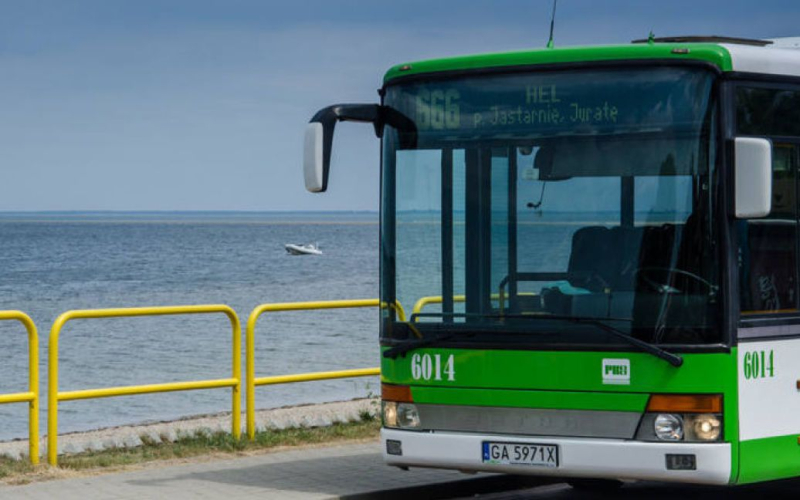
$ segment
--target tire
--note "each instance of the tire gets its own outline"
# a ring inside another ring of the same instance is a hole
[[[616,491],[624,485],[623,481],[607,479],[591,479],[577,478],[568,480],[567,483],[574,489],[582,491],[595,492],[609,492]]]

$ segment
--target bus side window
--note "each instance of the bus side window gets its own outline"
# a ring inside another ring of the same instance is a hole
[[[742,87],[737,90],[737,134],[759,136],[771,139],[773,143],[773,196],[770,216],[765,218],[739,221],[737,225],[739,236],[740,296],[742,314],[791,313],[798,311],[798,262],[797,253],[798,241],[797,172],[798,146],[782,138],[796,136],[800,142],[800,91]]]
[[[739,227],[740,251],[742,312],[752,314],[775,312],[791,312],[797,310],[797,251],[796,168],[794,159],[796,152],[794,147],[776,144],[773,148],[773,198],[771,214],[766,218],[741,221]]]

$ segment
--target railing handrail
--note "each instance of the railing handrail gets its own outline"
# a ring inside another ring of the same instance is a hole
[[[431,304],[438,304],[443,303],[443,296],[424,296],[417,300],[413,308],[412,313],[412,317],[413,317],[420,313],[425,306]],[[466,301],[465,295],[453,295],[453,303],[460,303]]]
[[[421,312],[424,307],[430,304],[439,304],[443,303],[443,296],[424,296],[417,300],[412,310],[412,320]],[[499,294],[490,294],[490,299],[499,301],[501,313],[503,310],[505,296],[502,289]],[[453,295],[453,303],[461,303],[466,302],[466,295]],[[536,294],[528,292],[519,292],[517,296],[533,296]]]
[[[27,392],[0,395],[0,404],[17,403],[27,402],[29,406],[29,457],[31,464],[35,465],[39,463],[39,361],[38,351],[39,347],[37,329],[32,319],[26,313],[16,310],[2,310],[0,314],[0,321],[13,320],[20,322],[26,328],[28,340],[28,376],[29,388]]]
[[[350,308],[377,307],[388,307],[378,299],[356,299],[354,300],[342,300],[299,302],[273,303],[262,304],[253,309],[248,318],[246,329],[245,353],[246,359],[245,365],[246,405],[246,426],[248,438],[252,440],[255,436],[255,386],[260,385],[272,385],[286,383],[380,375],[380,368],[371,368],[308,373],[255,378],[255,327],[260,316],[268,312],[333,309]],[[405,313],[400,302],[396,302],[389,307],[395,310],[401,321],[406,321]]]
[[[368,307],[387,307],[380,299],[346,299],[342,300],[313,301],[301,302],[263,303],[252,310],[248,318],[248,327],[251,322],[257,321],[258,317],[267,312],[313,310]],[[401,321],[406,321],[405,310],[398,301],[389,306],[389,308],[395,310],[398,316]]]
[[[238,439],[241,432],[241,327],[237,313],[229,306],[221,304],[205,305],[171,306],[70,310],[60,315],[51,327],[48,349],[48,421],[47,446],[48,462],[52,465],[57,465],[57,449],[58,427],[57,414],[59,401],[119,396],[150,393],[228,387],[232,387],[232,435]],[[232,345],[232,378],[225,379],[128,386],[72,391],[58,393],[58,342],[61,331],[68,322],[75,319],[88,319],[203,314],[222,313],[229,318],[233,332]]]

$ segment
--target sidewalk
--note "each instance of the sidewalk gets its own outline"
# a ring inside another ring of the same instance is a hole
[[[88,498],[141,500],[153,498],[186,499],[314,499],[347,498],[353,499],[390,498],[396,496],[388,494],[391,490],[410,489],[402,498],[444,498],[442,489],[455,496],[468,496],[480,490],[479,483],[505,477],[481,476],[469,476],[457,472],[419,469],[404,471],[384,465],[378,443],[366,443],[299,449],[254,456],[168,466],[152,465],[146,469],[126,472],[42,482],[21,486],[0,486],[0,498],[5,500],[34,499],[84,500]],[[432,486],[437,493],[426,495],[418,486]]]
[[[377,442],[280,451],[263,455],[166,466],[155,463],[148,468],[135,471],[41,482],[23,486],[0,486],[0,500],[87,500],[212,499],[235,500],[245,499],[282,500],[340,499],[345,500],[470,500],[476,498],[489,500],[568,499],[636,499],[645,498],[657,500],[725,498],[747,500],[759,500],[765,498],[797,498],[798,480],[782,481],[732,488],[643,482],[631,484],[616,492],[591,494],[575,490],[562,483],[529,477],[498,475],[469,476],[457,472],[420,469],[404,471],[384,465]]]

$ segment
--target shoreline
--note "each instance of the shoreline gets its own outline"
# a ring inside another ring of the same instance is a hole
[[[142,437],[155,442],[174,442],[180,437],[223,431],[230,432],[231,426],[231,412],[191,416],[169,421],[143,422],[135,424],[102,428],[94,430],[59,434],[58,445],[58,455],[74,454],[86,451],[97,451],[115,448],[133,448],[143,445]],[[343,423],[360,420],[365,413],[376,416],[380,405],[378,398],[361,398],[345,401],[289,406],[277,408],[257,410],[255,416],[256,430],[274,429],[278,430],[301,427],[324,427],[339,422]],[[15,459],[26,457],[28,452],[28,439],[16,439],[0,442],[0,454]],[[40,436],[40,452],[42,457],[46,457],[46,436]],[[246,440],[245,415],[242,412],[242,437]]]

